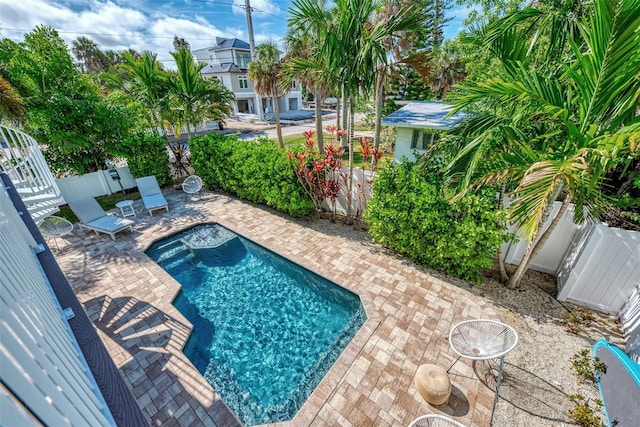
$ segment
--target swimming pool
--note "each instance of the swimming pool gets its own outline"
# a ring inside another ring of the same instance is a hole
[[[188,229],[153,244],[146,253],[183,286],[173,305],[195,326],[184,350],[187,356],[244,424],[251,425],[290,420],[302,405],[365,321],[366,316],[358,296],[343,288],[216,224],[205,224]]]

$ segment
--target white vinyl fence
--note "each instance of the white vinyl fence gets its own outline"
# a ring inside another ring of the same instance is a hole
[[[96,197],[111,194],[136,187],[135,179],[127,166],[116,168],[120,177],[120,181],[113,180],[108,170],[103,170],[86,174],[79,176],[72,176],[56,179],[57,185],[66,201],[72,201],[86,197]]]
[[[57,301],[35,254],[40,249],[20,218],[3,187],[0,192],[0,335],[2,339],[0,343],[0,425],[11,425],[92,426],[107,426],[115,424]]]
[[[366,203],[371,196],[371,186],[374,173],[368,170],[363,170],[360,168],[354,168],[353,175],[354,179],[353,183],[351,200],[352,206],[352,211],[353,215],[363,214],[366,207]],[[336,200],[336,212],[346,215],[348,203],[348,182],[346,178],[349,172],[349,168],[342,168],[341,173],[343,177],[340,181],[341,186],[338,198]],[[328,211],[332,210],[331,200],[327,200],[325,206]]]
[[[603,223],[598,223],[590,230],[579,237],[577,243],[565,258],[562,269],[558,275],[559,294],[558,299],[562,301],[569,301],[611,314],[618,314],[625,303],[640,283],[640,233],[632,231],[609,227]]]
[[[624,334],[626,344],[625,351],[630,358],[640,364],[640,284],[637,285],[631,295],[622,308],[619,314],[619,317]]]
[[[531,267],[534,270],[554,275],[556,275],[566,254],[568,251],[574,238],[585,226],[573,223],[574,205],[569,205],[565,213],[540,252],[532,262]],[[529,241],[520,238],[517,242],[503,244],[502,251],[505,262],[516,265],[519,264],[527,248]],[[546,230],[561,206],[561,202],[555,202],[552,212],[542,230]],[[517,234],[515,226],[510,226],[509,231]]]

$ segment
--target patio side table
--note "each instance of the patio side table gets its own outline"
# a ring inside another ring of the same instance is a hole
[[[464,321],[455,325],[452,329],[449,336],[449,344],[458,357],[449,368],[447,374],[458,361],[462,357],[473,360],[487,360],[500,358],[500,364],[498,376],[496,383],[496,393],[494,401],[494,405],[497,400],[499,387],[501,382],[505,356],[517,346],[518,342],[518,334],[512,327],[501,322],[483,319],[472,320]]]
[[[122,214],[123,218],[127,218],[129,216],[137,217],[137,216],[133,207],[133,200],[123,200],[119,202],[114,205],[119,208]]]

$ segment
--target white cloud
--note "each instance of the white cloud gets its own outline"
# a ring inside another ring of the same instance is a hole
[[[248,41],[245,20],[235,16],[224,9],[196,11],[190,6],[170,8],[163,5],[155,8],[144,0],[125,1],[121,0],[106,1],[96,0],[71,0],[55,2],[44,0],[0,0],[0,22],[1,36],[10,38],[16,41],[23,41],[24,33],[31,31],[36,25],[48,25],[57,29],[62,37],[68,45],[79,36],[85,36],[95,41],[102,50],[110,49],[114,50],[133,49],[139,51],[149,50],[155,52],[166,67],[175,68],[171,55],[173,36],[177,35],[187,40],[193,49],[203,48],[214,45],[215,37],[235,37]],[[278,40],[283,36],[272,31],[275,27],[261,20],[261,24],[256,26],[255,39],[257,43],[266,40]],[[250,3],[254,8],[275,14],[279,13],[279,9],[267,0],[254,0]],[[233,0],[243,5],[244,0]],[[219,23],[224,23],[224,27],[218,27]],[[243,13],[238,7],[231,7]],[[271,21],[277,18],[267,16]]]
[[[250,0],[251,9],[255,12],[251,15],[256,18],[273,18],[267,14],[280,15],[280,9],[272,2],[268,0]],[[234,0],[232,8],[233,13],[239,15],[245,15],[245,0]],[[260,12],[267,12],[265,14]]]

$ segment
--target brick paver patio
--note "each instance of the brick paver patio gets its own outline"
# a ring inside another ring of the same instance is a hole
[[[288,218],[224,195],[203,192],[196,200],[185,200],[182,193],[166,191],[171,212],[156,212],[152,218],[142,208],[141,200],[134,203],[137,215],[133,233],[121,232],[114,243],[108,236],[78,229],[59,241],[60,249],[54,253],[139,403],[154,425],[205,426],[239,425],[238,420],[181,351],[189,336],[191,325],[171,304],[179,289],[179,284],[143,253],[153,241],[198,223],[216,222],[329,279],[360,295],[368,320],[291,422],[278,424],[285,426],[403,426],[421,414],[434,413],[450,416],[468,426],[489,426],[491,417],[494,394],[487,365],[460,360],[451,371],[452,397],[445,405],[434,407],[423,400],[414,386],[414,374],[420,364],[433,363],[446,369],[456,359],[447,342],[450,327],[459,321],[477,318],[498,319],[493,308],[461,289],[425,273],[406,260],[388,255],[375,246],[320,231]]]

